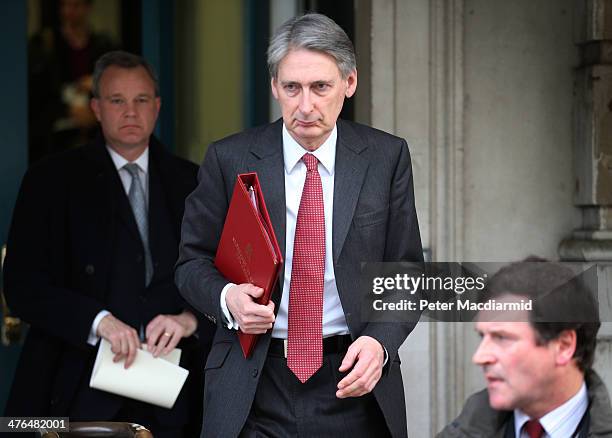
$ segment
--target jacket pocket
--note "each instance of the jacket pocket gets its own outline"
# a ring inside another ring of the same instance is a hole
[[[371,226],[386,222],[388,217],[388,213],[389,209],[387,207],[382,209],[354,216],[353,221],[356,227],[364,227]]]
[[[205,366],[205,371],[211,369],[220,368],[223,364],[231,348],[232,344],[229,342],[219,342],[212,346],[207,359]]]

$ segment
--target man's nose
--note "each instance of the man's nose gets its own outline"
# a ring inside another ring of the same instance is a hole
[[[127,102],[125,107],[124,116],[129,117],[135,116],[137,114],[136,109],[136,104],[133,102]]]
[[[488,343],[484,338],[480,343],[472,358],[473,363],[477,365],[483,365],[493,363],[495,360],[494,356],[489,348]]]
[[[304,114],[308,114],[312,112],[314,106],[313,103],[311,94],[309,89],[305,88],[303,92],[300,95],[300,101],[299,108],[301,113]]]

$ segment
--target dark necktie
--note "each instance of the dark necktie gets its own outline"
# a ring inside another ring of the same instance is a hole
[[[307,173],[298,212],[295,232],[288,312],[288,328],[287,365],[302,383],[309,379],[322,365],[322,330],[323,296],[325,264],[325,224],[322,183],[318,170],[318,159],[308,152],[302,158],[307,168]]]
[[[529,420],[524,424],[523,429],[527,434],[531,438],[541,438],[544,434],[544,429],[538,420]]]
[[[148,217],[145,194],[138,174],[138,165],[134,163],[127,163],[124,167],[131,176],[131,182],[128,194],[128,198],[134,215],[141,240],[143,245],[145,265],[145,285],[148,286],[151,280],[153,273],[153,267],[151,254],[149,245],[148,222]]]

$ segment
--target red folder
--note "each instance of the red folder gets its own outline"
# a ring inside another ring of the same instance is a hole
[[[236,284],[251,283],[264,289],[264,294],[256,301],[260,304],[266,305],[269,301],[272,292],[277,283],[283,261],[281,252],[267,211],[264,199],[256,173],[238,174],[215,259],[215,267],[230,281]],[[238,335],[245,358],[250,356],[258,339],[258,335],[248,334],[239,331]]]

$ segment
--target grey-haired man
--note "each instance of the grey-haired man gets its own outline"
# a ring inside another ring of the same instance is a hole
[[[393,436],[407,436],[404,399],[398,351],[415,324],[368,323],[360,318],[358,292],[360,262],[422,261],[422,249],[414,203],[411,161],[405,140],[359,124],[337,120],[345,98],[353,96],[357,85],[354,50],[350,40],[337,24],[321,14],[309,14],[286,21],[274,34],[267,52],[273,93],[280,105],[283,117],[276,122],[220,140],[210,146],[199,174],[199,185],[187,200],[176,277],[181,294],[194,306],[218,324],[207,366],[202,437],[263,436]],[[259,305],[253,300],[262,294],[262,289],[250,284],[233,285],[215,269],[213,262],[237,173],[257,171],[267,206],[285,260],[284,273],[269,305]],[[250,359],[245,359],[238,343],[236,328],[246,333],[262,334]]]

